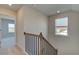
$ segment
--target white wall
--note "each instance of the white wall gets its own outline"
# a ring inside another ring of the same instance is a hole
[[[68,54],[66,55],[71,54],[79,54],[79,14],[75,12],[68,12],[66,13],[61,14],[54,16],[50,16],[50,19],[48,23],[49,23],[49,27],[47,28],[49,28],[48,33],[49,31],[48,37],[49,35],[49,41],[54,45],[57,50],[58,48],[58,54]],[[56,18],[59,18],[64,17],[67,16],[69,17],[69,21],[68,19],[69,23],[68,26],[69,24],[68,29],[68,36],[67,37],[65,36],[61,36],[55,35],[55,24],[54,23]]]
[[[16,19],[16,12],[6,8],[0,7],[0,14],[7,15],[15,19]]]
[[[48,28],[47,16],[44,15],[35,9],[27,6],[24,6],[18,11],[17,16],[17,42],[20,47],[24,49],[25,49],[25,43],[24,36],[24,32],[30,33],[39,34],[41,32],[43,32],[44,35],[47,39],[47,30],[48,32],[47,28],[48,30],[47,26]]]
[[[16,12],[15,12],[11,10],[0,6],[0,16],[1,20],[2,18],[6,19],[10,19],[15,21],[16,23]],[[5,38],[7,39],[3,38],[5,39],[1,38],[2,39],[1,42],[1,46],[2,48],[6,48],[13,47],[16,43],[16,38],[12,37],[8,37],[10,38]],[[2,37],[2,33],[0,36]],[[2,21],[0,24],[1,26]],[[1,32],[0,31],[0,33],[1,33]]]
[[[24,17],[23,13],[24,15],[23,8],[21,8],[17,13],[17,17],[16,24],[17,28],[16,26],[16,33],[17,45],[23,49],[24,51],[25,46],[24,33],[24,21],[23,17],[24,19],[23,15]]]
[[[48,21],[47,17],[38,11],[32,8],[26,7],[24,9],[26,17],[25,15],[24,20],[25,18],[24,23],[24,30],[25,32],[39,34],[41,32],[43,32],[44,36],[47,37],[47,30],[48,28],[47,29],[48,25],[47,19]]]

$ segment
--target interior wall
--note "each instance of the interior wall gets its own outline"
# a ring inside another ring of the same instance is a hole
[[[1,27],[3,32],[2,33],[2,38],[3,38],[15,37],[15,32],[11,32],[7,31],[10,30],[8,28],[8,24],[15,24],[15,21],[10,19],[1,19],[1,24],[2,26]]]
[[[48,34],[49,40],[53,46],[57,49],[58,49],[58,54],[66,54],[67,55],[72,54],[70,55],[75,54],[79,54],[79,14],[73,11],[69,12],[68,12],[57,15],[53,16],[50,16],[50,18],[48,22],[49,24],[48,29],[49,27]],[[55,19],[57,18],[66,17],[64,16],[68,16],[68,36],[55,35]]]
[[[17,28],[16,29],[16,33],[17,45],[23,49],[24,50],[25,50],[25,46],[24,33],[24,11],[23,7],[19,9],[17,13],[17,17],[16,24]]]
[[[4,16],[7,20],[8,19],[14,20],[15,24],[15,28],[16,26],[16,12],[10,9],[6,8],[0,6],[0,18],[4,18]],[[16,27],[15,30],[16,32]]]
[[[27,16],[24,16],[24,31],[28,33],[40,34],[40,32],[42,32],[45,38],[46,37],[47,39],[48,29],[48,20],[47,16],[46,16],[37,10],[33,8],[29,7],[24,6],[26,7],[24,7],[25,14],[23,14]]]
[[[17,42],[20,47],[24,49],[25,49],[25,45],[24,32],[30,33],[39,34],[41,31],[43,33],[46,38],[47,36],[48,31],[47,33],[48,30],[48,25],[47,27],[48,23],[47,20],[48,22],[47,18],[48,20],[47,16],[44,15],[35,9],[27,6],[23,6],[18,12],[17,15],[17,19],[18,17],[17,22]]]
[[[16,24],[16,12],[6,8],[2,7],[0,7],[0,18],[3,17],[4,18],[5,16],[6,19],[11,19],[15,21]],[[5,40],[5,38],[2,40],[0,41],[2,42],[1,46],[2,48],[6,48],[13,47],[16,43],[16,38],[12,37],[7,38]],[[9,18],[9,17],[10,17],[11,18]],[[1,21],[1,23],[2,23],[2,22]],[[6,30],[7,30],[7,29],[6,28]],[[1,35],[2,35],[2,34],[1,33]]]
[[[16,19],[16,12],[6,8],[0,7],[0,14],[2,14],[10,16]]]
[[[6,8],[0,7],[0,14],[7,15],[14,18],[15,20],[16,18],[16,12]]]

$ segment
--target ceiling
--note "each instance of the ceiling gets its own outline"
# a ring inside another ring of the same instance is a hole
[[[20,10],[18,9],[22,7],[22,5],[20,4],[14,4],[10,6],[7,4],[0,4],[0,7],[2,7],[10,9],[14,11]]]
[[[37,4],[39,5],[30,5],[33,7],[37,9],[43,13],[47,15],[49,15],[56,14],[58,10],[61,12],[67,11],[70,10],[71,6],[72,5],[63,5],[59,4],[61,5],[55,4],[39,4],[41,5]]]
[[[30,5],[30,6],[35,8],[43,13],[47,15],[52,15],[57,13],[57,11],[60,11],[60,13],[72,10],[79,12],[79,4],[38,4],[34,5]]]
[[[46,15],[51,15],[56,14],[58,10],[61,12],[59,13],[71,10],[78,11],[79,13],[79,4],[28,4],[27,6],[34,8],[38,10]],[[20,10],[18,9],[20,8],[24,5],[20,4],[14,4],[11,6],[7,5],[9,4],[3,4],[5,5],[0,5],[2,7],[8,8],[14,11]]]

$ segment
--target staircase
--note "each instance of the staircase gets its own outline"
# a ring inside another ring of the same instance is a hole
[[[41,32],[39,35],[38,35],[24,32],[25,38],[25,51],[30,55],[57,55],[57,50],[46,40],[43,36]]]

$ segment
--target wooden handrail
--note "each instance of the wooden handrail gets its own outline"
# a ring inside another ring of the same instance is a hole
[[[52,45],[52,43],[51,45],[47,39],[46,41],[46,39],[43,35],[41,31],[39,35],[28,33],[24,32],[24,36],[25,35],[35,36],[40,38],[40,41],[42,39],[51,47],[56,51],[56,55],[57,53],[57,49],[55,49]]]
[[[46,38],[44,38],[43,34],[42,36],[42,31],[40,34],[40,37],[52,47],[56,50],[58,50],[54,48],[49,42]]]
[[[36,36],[40,36],[39,35],[28,33],[24,32],[24,35]]]
[[[27,35],[25,34],[33,36],[37,36],[41,38],[47,42],[50,46],[54,48],[49,42],[49,41],[45,39],[41,31],[40,34],[40,35],[33,34],[24,32],[24,35]]]

